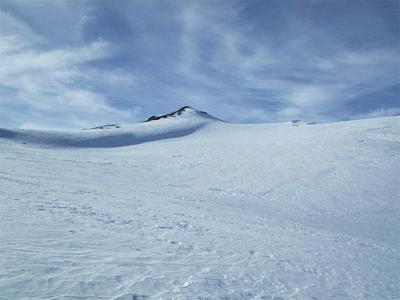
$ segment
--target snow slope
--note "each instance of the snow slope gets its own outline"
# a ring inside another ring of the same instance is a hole
[[[6,138],[21,141],[27,143],[65,147],[118,147],[138,144],[163,139],[181,137],[193,133],[208,123],[218,121],[218,119],[213,118],[209,115],[205,115],[192,108],[186,107],[178,117],[173,117],[145,123],[141,123],[130,125],[116,125],[116,124],[101,126],[90,129],[75,131],[51,131],[29,130],[18,130],[0,129],[0,138]]]
[[[203,116],[189,109],[179,116],[118,128],[72,132],[0,130],[0,299],[352,299],[400,299],[400,117],[393,117],[315,125],[285,123],[248,125],[223,123]]]

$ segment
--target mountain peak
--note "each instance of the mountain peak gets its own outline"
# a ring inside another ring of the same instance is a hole
[[[203,111],[199,111],[190,106],[184,106],[179,109],[170,113],[162,115],[157,115],[159,116],[154,115],[150,117],[146,120],[143,122],[149,122],[158,120],[163,119],[180,116],[183,115],[199,115],[204,117],[216,119],[207,113]]]

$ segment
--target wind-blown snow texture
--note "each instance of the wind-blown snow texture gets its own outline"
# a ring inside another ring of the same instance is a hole
[[[219,122],[188,109],[180,116],[117,128],[73,132],[54,132],[0,129],[0,299],[194,299],[400,299],[400,282],[400,116],[338,123],[310,125],[299,123],[244,125]]]

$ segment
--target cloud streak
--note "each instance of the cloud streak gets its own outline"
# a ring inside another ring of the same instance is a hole
[[[398,90],[399,78],[398,16],[391,11],[400,5],[395,1],[387,1],[379,5],[375,3],[359,3],[358,8],[346,3],[336,4],[308,1],[301,1],[294,3],[229,1],[225,2],[203,1],[89,2],[35,2],[28,5],[23,1],[4,2],[0,6],[0,59],[8,63],[0,65],[0,126],[79,128],[107,122],[134,122],[156,113],[162,113],[183,105],[192,105],[231,121],[258,122],[287,120],[293,118],[322,121],[357,118],[362,115],[390,114],[400,109]],[[329,23],[321,23],[322,17],[329,18]]]
[[[113,107],[102,93],[93,87],[94,83],[88,74],[95,78],[97,84],[110,82],[114,84],[124,80],[124,75],[112,71],[100,71],[87,65],[93,62],[113,56],[113,48],[111,44],[100,39],[92,42],[77,46],[48,47],[46,38],[35,33],[25,24],[14,17],[2,12],[3,31],[1,38],[0,54],[2,61],[7,62],[0,66],[0,88],[1,94],[0,103],[2,107],[0,114],[3,120],[9,120],[7,125],[26,127],[26,124],[30,124],[34,127],[75,128],[90,125],[96,122],[110,121],[114,118],[119,119],[134,119],[135,112],[129,112]]]

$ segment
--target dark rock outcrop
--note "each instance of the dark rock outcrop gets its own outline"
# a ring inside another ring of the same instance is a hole
[[[194,110],[196,111],[195,109],[189,106],[185,106],[175,111],[167,114],[156,116],[152,116],[150,117],[146,120],[143,122],[148,122],[158,120],[167,118],[171,117],[175,117],[180,115],[186,110]],[[198,113],[202,114],[207,115],[207,113],[202,111],[197,111]]]

